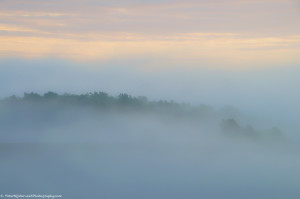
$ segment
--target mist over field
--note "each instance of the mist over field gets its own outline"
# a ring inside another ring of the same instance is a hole
[[[2,160],[0,186],[7,193],[17,193],[28,194],[37,193],[60,194],[67,198],[137,198],[250,198],[298,198],[300,155],[299,147],[289,140],[284,132],[274,127],[259,129],[247,121],[247,116],[236,108],[230,107],[216,109],[208,105],[195,106],[168,101],[150,101],[145,97],[133,97],[124,93],[115,97],[102,92],[78,95],[68,94],[59,95],[53,92],[43,94],[25,93],[23,97],[13,96],[1,100],[0,107],[1,156]]]

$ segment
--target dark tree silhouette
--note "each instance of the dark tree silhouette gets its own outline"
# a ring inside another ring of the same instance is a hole
[[[25,93],[22,98],[14,96],[0,100],[0,105],[7,104],[10,106],[24,108],[23,102],[32,103],[30,107],[31,110],[41,111],[46,110],[51,115],[55,115],[55,111],[69,108],[88,107],[96,110],[97,111],[125,111],[123,112],[131,111],[154,114],[164,119],[176,119],[176,120],[184,118],[191,122],[196,122],[201,124],[201,122],[214,120],[221,118],[228,118],[228,115],[240,115],[238,110],[231,107],[227,107],[221,111],[217,110],[210,106],[205,105],[193,106],[186,104],[180,104],[173,101],[160,100],[158,101],[150,101],[145,97],[133,97],[128,94],[124,93],[119,94],[117,97],[111,96],[104,92],[96,92],[77,95],[65,93],[61,95],[51,91],[50,91],[42,95],[35,93]],[[259,140],[263,139],[270,140],[279,140],[283,138],[281,131],[277,128],[272,128],[261,132],[256,130],[251,126],[242,127],[234,118],[239,118],[237,117],[231,117],[233,118],[223,120],[220,125],[221,132],[226,135],[229,135],[233,137],[238,137],[255,140]]]

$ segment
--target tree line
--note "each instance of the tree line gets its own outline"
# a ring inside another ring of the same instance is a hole
[[[145,96],[134,97],[126,93],[121,93],[116,96],[112,96],[105,92],[91,92],[83,94],[60,94],[50,91],[41,95],[33,92],[28,93],[24,93],[23,97],[19,97],[14,95],[1,100],[2,103],[15,105],[25,103],[32,103],[36,105],[46,105],[51,104],[63,108],[73,106],[90,107],[96,110],[104,111],[107,110],[130,111],[154,112],[159,115],[165,115],[168,117],[177,118],[183,118],[200,123],[209,120],[215,120],[220,121],[220,129],[223,134],[230,137],[236,137],[256,140],[264,138],[270,139],[269,138],[281,140],[283,137],[282,133],[279,129],[275,127],[261,131],[256,130],[250,125],[243,127],[231,116],[238,115],[238,111],[232,107],[227,107],[224,109],[226,113],[231,113],[231,115],[222,114],[210,106],[201,104],[197,106],[193,106],[189,104],[179,103],[172,101],[161,100],[155,101],[151,101]]]

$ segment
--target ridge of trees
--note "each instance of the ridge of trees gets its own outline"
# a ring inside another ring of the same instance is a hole
[[[157,111],[177,114],[179,116],[180,114],[184,115],[186,114],[191,116],[208,117],[214,112],[214,108],[210,106],[202,104],[198,106],[192,106],[189,104],[182,103],[178,103],[173,101],[162,100],[154,101],[149,101],[147,97],[143,96],[134,97],[126,93],[121,93],[117,96],[112,96],[104,92],[91,92],[84,94],[78,94],[80,95],[66,93],[61,95],[51,91],[50,91],[42,95],[33,92],[29,93],[24,93],[24,97],[19,97],[14,95],[10,97],[3,99],[2,101],[10,103],[24,102],[43,103],[53,103],[66,106],[72,105],[81,106],[85,106],[102,109],[109,109],[130,110]]]
[[[57,105],[68,106],[87,106],[104,110],[116,109],[126,111],[135,111],[139,110],[144,111],[150,111],[165,115],[159,113],[168,113],[167,116],[183,117],[188,118],[193,121],[201,122],[201,119],[221,119],[220,129],[223,134],[227,136],[245,138],[255,140],[269,138],[280,140],[283,138],[282,132],[277,128],[275,127],[261,131],[256,130],[252,126],[248,125],[246,127],[242,127],[236,120],[230,117],[230,115],[234,115],[235,117],[239,114],[238,110],[233,107],[226,107],[223,112],[223,115],[217,112],[213,107],[206,105],[193,106],[189,104],[179,103],[172,101],[161,100],[157,101],[149,101],[147,97],[143,96],[135,97],[125,93],[121,93],[117,96],[112,96],[104,92],[91,92],[84,94],[78,94],[80,95],[66,93],[61,95],[51,91],[50,91],[42,95],[33,92],[25,93],[23,97],[18,97],[14,95],[10,97],[3,99],[0,101],[10,103],[27,102],[43,104],[44,103],[53,103]],[[226,116],[229,112],[231,114]]]
[[[231,137],[240,138],[244,138],[254,140],[266,140],[279,141],[281,142],[286,140],[283,135],[280,129],[279,129],[275,127],[266,129],[262,131],[257,130],[255,129],[250,125],[243,127],[239,124],[234,119],[230,118],[231,119],[226,119],[221,122],[220,127],[221,130],[224,135]]]

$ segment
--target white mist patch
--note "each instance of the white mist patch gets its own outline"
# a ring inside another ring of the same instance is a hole
[[[133,199],[144,198],[148,199],[161,198],[229,198],[233,199],[272,198],[298,198],[300,182],[299,178],[300,164],[299,156],[300,152],[288,144],[274,143],[254,140],[247,137],[234,137],[228,136],[221,131],[219,118],[202,119],[170,113],[170,109],[153,111],[138,110],[112,108],[108,110],[88,107],[73,107],[57,109],[59,105],[49,103],[43,104],[31,103],[10,107],[1,107],[6,116],[1,118],[1,136],[0,153],[2,160],[0,187],[10,193],[44,193],[61,194],[65,198],[83,198],[87,197],[104,198],[127,198]]]

